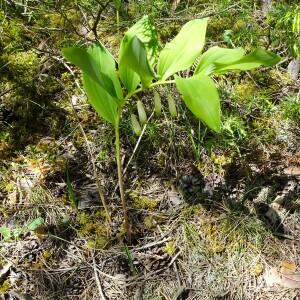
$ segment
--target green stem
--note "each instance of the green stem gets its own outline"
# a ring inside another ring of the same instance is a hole
[[[121,164],[120,143],[120,134],[119,130],[121,117],[121,112],[124,105],[131,97],[144,90],[142,89],[144,88],[139,88],[134,91],[129,93],[124,99],[123,105],[119,107],[116,120],[115,129],[115,142],[116,156],[118,175],[118,180],[121,200],[123,209],[124,221],[124,227],[127,237],[128,244],[132,243],[131,242],[131,233],[129,224],[128,213],[128,209],[124,191],[122,163]],[[149,88],[156,87],[154,86],[165,84],[171,84],[175,82],[175,80],[171,80],[167,81],[158,81],[150,85]]]
[[[152,88],[159,85],[167,84],[171,84],[175,83],[175,80],[169,80],[167,81],[158,81],[151,84],[150,84],[149,88]],[[127,94],[127,95],[124,99],[124,105],[128,99],[129,100],[133,95],[134,95],[144,90],[143,88],[139,88],[135,90]]]
[[[119,22],[120,24],[119,16],[119,11],[117,8],[116,15],[117,28],[117,32],[119,35]]]
[[[119,132],[121,113],[121,108],[118,112],[115,127],[115,140],[116,158],[117,162],[118,178],[119,187],[121,200],[123,209],[124,221],[124,228],[126,233],[127,239],[128,244],[131,244],[131,234],[129,225],[128,214],[128,209],[124,191],[123,179],[122,172],[123,174],[122,167],[121,159],[120,146],[120,132]]]

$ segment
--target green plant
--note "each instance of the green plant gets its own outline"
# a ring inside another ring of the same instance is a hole
[[[66,171],[66,178],[67,190],[68,198],[72,208],[75,209],[79,208],[78,207],[78,204],[77,199],[76,199],[74,190],[71,182],[70,175],[68,169]]]
[[[124,246],[124,251],[126,255],[128,262],[128,263],[130,270],[133,274],[137,274],[137,270],[134,264],[134,260],[132,252],[130,250],[126,244]]]
[[[0,228],[0,233],[3,238],[4,241],[8,241],[14,238],[15,239],[24,234],[30,231],[33,231],[37,229],[44,224],[44,219],[40,217],[39,217],[35,219],[27,225],[23,227],[18,227],[14,229],[8,228],[10,227],[2,226]]]
[[[271,10],[268,16],[268,20],[270,25],[270,31],[272,28],[273,32],[272,38],[276,41],[278,36],[281,37],[280,31],[285,35],[285,39],[291,55],[295,57],[300,57],[300,5],[298,4],[293,5],[281,3],[279,3]],[[279,43],[283,40],[280,38]],[[270,39],[271,37],[271,31],[270,33]]]
[[[290,96],[292,97],[286,97],[282,103],[281,105],[282,107],[283,113],[285,118],[292,120],[298,123],[300,123],[300,101],[299,97],[295,96]]]
[[[118,63],[104,46],[100,43],[91,45],[88,49],[73,47],[63,49],[63,53],[66,58],[82,70],[84,87],[90,102],[100,116],[115,127],[115,144],[119,186],[124,214],[124,226],[127,234],[128,242],[130,242],[130,231],[127,210],[127,205],[124,192],[120,151],[120,133],[119,128],[123,109],[129,100],[133,97],[147,89],[162,85],[175,83],[186,105],[194,115],[204,122],[207,126],[216,132],[220,132],[221,124],[220,101],[216,86],[210,76],[214,74],[221,74],[231,70],[247,70],[262,66],[272,66],[280,61],[280,57],[269,51],[259,48],[248,54],[242,48],[228,49],[217,47],[212,47],[201,56],[198,64],[192,76],[186,79],[175,74],[191,67],[200,55],[204,46],[208,18],[192,20],[185,24],[175,38],[158,54],[158,40],[156,31],[148,16],[145,16],[126,32],[120,46]],[[172,107],[171,114],[175,116],[175,112]],[[172,75],[175,79],[169,79]],[[135,117],[134,123],[138,122]]]
[[[122,0],[113,0],[116,10],[116,17],[117,29],[119,33],[119,28],[120,20],[119,16],[122,4]]]

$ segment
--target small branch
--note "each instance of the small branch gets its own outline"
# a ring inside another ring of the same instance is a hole
[[[95,261],[95,259],[93,256],[93,262],[94,274],[96,283],[99,291],[99,295],[101,300],[107,300],[107,299],[104,294],[102,288],[100,281],[98,276],[97,269]]]
[[[154,112],[152,112],[147,121],[143,127],[142,131],[135,146],[131,156],[129,159],[127,164],[123,171],[123,176],[126,173],[127,169],[131,162],[137,150],[142,138],[148,123],[153,116],[154,114]]]
[[[100,4],[101,8],[99,8],[96,18],[93,25],[91,29],[96,39],[98,40],[99,38],[98,39],[97,27],[100,21],[102,12],[103,12],[110,2],[111,1],[107,1],[104,5]]]

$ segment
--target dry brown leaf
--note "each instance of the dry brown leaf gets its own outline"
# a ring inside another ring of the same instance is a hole
[[[284,172],[285,175],[292,176],[300,176],[300,167],[298,166],[291,166],[286,168],[285,168],[283,172]]]
[[[290,272],[289,274],[286,274],[279,271],[274,267],[270,267],[272,268],[266,268],[266,270],[264,274],[264,281],[265,279],[267,285],[270,286],[278,285],[285,288],[291,288],[293,289],[300,288],[300,274]]]
[[[296,265],[293,263],[286,261],[282,261],[280,264],[280,272],[284,274],[288,274],[295,273],[296,269]]]

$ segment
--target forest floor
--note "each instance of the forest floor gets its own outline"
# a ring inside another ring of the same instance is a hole
[[[57,89],[50,95],[40,90],[39,103],[32,93],[20,113],[8,103],[26,90],[26,84],[3,95],[1,139],[1,196],[0,213],[0,289],[1,299],[92,299],[123,300],[262,299],[300,299],[300,237],[300,135],[299,80],[291,80],[286,71],[287,61],[270,70],[264,69],[243,74],[215,77],[222,100],[223,126],[220,134],[212,133],[186,109],[175,90],[161,90],[164,109],[161,119],[150,117],[140,141],[133,135],[129,120],[130,112],[125,110],[121,129],[122,157],[132,236],[131,246],[125,242],[122,211],[117,183],[113,128],[102,122],[88,105],[80,81],[80,75],[56,61],[53,55],[48,72],[55,68]],[[96,180],[104,189],[113,223],[108,222],[99,197]],[[177,119],[171,119],[165,103],[169,91],[174,95],[178,111]],[[108,19],[105,29],[98,34],[116,52],[112,33],[108,33],[112,20]],[[149,116],[152,110],[152,92],[145,92],[142,96]],[[227,16],[212,20],[212,28],[224,31],[223,21],[229,21]],[[10,58],[11,70],[19,70],[19,60]],[[177,29],[176,19],[170,26],[171,36]],[[188,7],[194,14],[198,7]],[[25,55],[34,55],[28,50]]]

